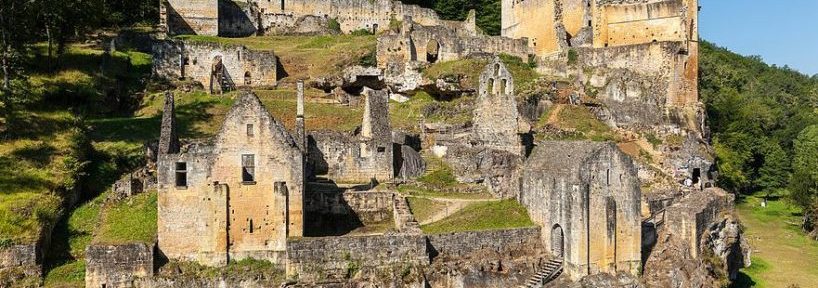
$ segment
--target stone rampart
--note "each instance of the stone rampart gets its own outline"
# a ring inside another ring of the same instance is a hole
[[[719,188],[709,188],[702,191],[689,194],[665,210],[665,219],[664,226],[661,228],[680,237],[684,243],[689,243],[692,257],[697,258],[701,251],[701,239],[711,224],[722,219],[721,216],[725,213],[731,213],[733,209],[734,196],[731,194]]]
[[[541,231],[540,227],[482,231],[473,231],[431,235],[427,236],[428,238],[429,250],[433,257],[457,258],[482,255],[486,257],[487,253],[495,253],[503,255],[513,254],[518,256],[535,254],[536,249],[541,248],[542,244],[540,237]]]
[[[287,275],[299,274],[299,279],[311,279],[320,278],[329,279],[346,277],[360,269],[368,269],[381,268],[393,265],[424,265],[429,263],[429,258],[426,252],[425,236],[417,235],[379,235],[375,236],[362,236],[307,238],[289,239],[287,247]]]

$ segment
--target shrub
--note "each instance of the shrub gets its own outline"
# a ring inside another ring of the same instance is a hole
[[[571,65],[575,64],[577,61],[578,57],[578,53],[573,49],[569,49],[567,54],[568,58],[568,64]]]
[[[337,20],[336,18],[330,18],[327,24],[329,29],[334,32],[339,33],[339,34],[342,33],[340,24]]]

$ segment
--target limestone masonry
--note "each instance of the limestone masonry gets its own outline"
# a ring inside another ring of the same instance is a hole
[[[94,244],[87,249],[86,286],[91,287],[270,287],[263,279],[172,279],[157,274],[165,261],[223,267],[244,259],[267,260],[287,274],[282,287],[535,287],[592,281],[595,287],[691,287],[714,283],[705,262],[720,258],[731,279],[749,261],[748,248],[732,212],[733,197],[713,186],[716,178],[703,107],[698,98],[698,4],[696,0],[502,0],[502,36],[488,36],[477,25],[474,11],[463,21],[441,20],[433,10],[386,0],[162,0],[159,23],[165,37],[153,43],[153,77],[184,86],[192,83],[217,97],[235,97],[216,135],[205,139],[180,139],[175,102],[181,96],[166,92],[158,144],[146,145],[156,160],[115,184],[116,196],[121,199],[155,188],[158,192],[158,236],[155,243],[110,245]],[[342,67],[327,77],[289,77],[279,52],[208,41],[209,37],[173,37],[179,35],[238,37],[269,35],[333,35],[353,32],[377,35],[374,61]],[[517,205],[530,222],[509,228],[430,234],[427,224],[451,217],[474,203],[510,203]],[[361,110],[360,125],[348,131],[317,130],[306,124],[312,115],[304,112],[307,101]],[[261,103],[265,96],[254,89],[295,89],[296,107],[290,116],[296,124],[288,129],[268,111],[282,111]],[[600,121],[609,134],[582,135],[581,127],[565,128],[555,124],[566,108],[592,113],[578,116]],[[422,90],[440,106],[426,106],[412,130],[406,128],[401,104]],[[425,73],[437,63],[466,59],[475,60],[474,76],[446,74],[430,80]],[[0,250],[1,266],[36,265],[36,246]],[[418,178],[444,169],[449,173],[432,180],[451,185],[443,189]],[[448,113],[440,123],[425,122],[436,109]],[[648,147],[641,135],[654,135],[666,141]],[[538,79],[524,79],[515,72],[527,68]],[[308,90],[325,96],[305,98]],[[477,87],[464,87],[468,79]]]

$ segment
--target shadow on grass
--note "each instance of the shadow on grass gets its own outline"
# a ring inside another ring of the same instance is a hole
[[[51,117],[37,113],[14,113],[14,116],[8,118],[7,126],[8,128],[6,132],[2,134],[2,140],[37,139],[48,136],[52,136],[56,133],[72,128],[76,124],[75,120],[68,116],[64,117],[57,116]]]
[[[745,288],[754,287],[757,283],[753,281],[751,277],[743,272],[739,272],[739,273],[736,280],[734,280],[730,286],[730,288]]]
[[[0,156],[0,194],[4,194],[13,193],[19,191],[46,191],[52,188],[52,183],[46,180],[45,178],[19,171],[18,159],[14,159],[10,157]]]

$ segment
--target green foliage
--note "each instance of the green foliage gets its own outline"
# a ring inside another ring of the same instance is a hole
[[[647,132],[649,133],[644,134],[645,139],[652,145],[654,149],[655,149],[663,143],[663,141],[656,136],[657,135],[651,132]]]
[[[366,54],[362,57],[360,59],[357,64],[366,67],[374,67],[377,65],[376,50],[373,50],[369,52],[371,53]]]
[[[342,33],[340,24],[336,18],[330,18],[328,21],[327,26],[328,24],[328,29],[334,32],[339,34]]]
[[[350,35],[357,36],[362,36],[373,35],[372,31],[371,30],[360,28],[362,29],[359,29],[351,31]]]
[[[397,19],[396,19],[394,15],[390,16],[389,29],[395,32],[397,32],[401,29],[402,25],[402,21]]]
[[[531,220],[526,209],[514,199],[509,199],[505,200],[481,202],[472,204],[444,219],[421,227],[425,234],[436,234],[467,231],[485,230],[515,228],[528,227],[536,225]]]
[[[578,59],[578,55],[577,51],[572,48],[568,50],[567,55],[568,62],[566,62],[570,65],[576,64],[576,63]]]
[[[818,166],[818,125],[813,125],[804,129],[799,135],[794,143],[794,154],[792,162],[793,174],[790,188],[792,200],[804,209],[808,209],[815,204],[818,197]]]
[[[700,95],[707,108],[708,123],[713,133],[713,140],[720,176],[718,185],[737,192],[770,191],[800,185],[796,183],[787,183],[793,170],[789,167],[795,155],[793,141],[797,135],[808,126],[818,124],[818,115],[813,107],[818,95],[818,81],[789,68],[766,65],[758,56],[744,57],[707,42],[702,42],[700,53],[700,76],[699,83]],[[806,179],[799,175],[791,179],[796,182]]]

